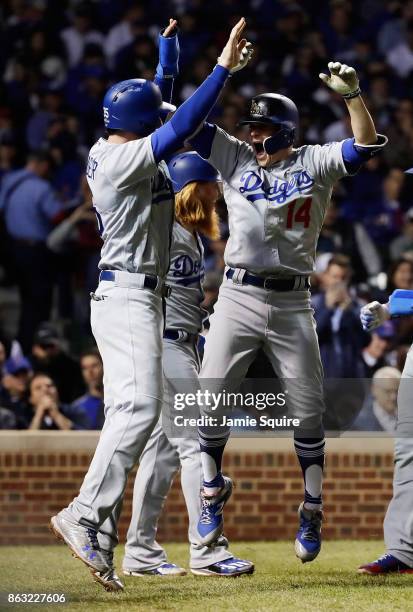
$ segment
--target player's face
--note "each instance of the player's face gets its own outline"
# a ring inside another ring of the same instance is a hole
[[[287,157],[289,149],[283,149],[278,151],[272,155],[268,155],[263,148],[263,144],[264,140],[276,134],[279,129],[278,127],[265,124],[249,124],[249,133],[251,142],[254,148],[257,162],[261,167],[267,167]]]

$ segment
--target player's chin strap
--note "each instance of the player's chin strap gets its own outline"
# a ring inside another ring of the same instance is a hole
[[[282,149],[289,148],[293,144],[295,137],[295,127],[289,128],[287,127],[283,127],[274,135],[267,138],[263,141],[263,146],[264,150],[268,155],[272,155]]]

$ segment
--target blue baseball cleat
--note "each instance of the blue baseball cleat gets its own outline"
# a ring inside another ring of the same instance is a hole
[[[201,515],[198,524],[198,533],[200,537],[200,543],[205,546],[210,546],[220,537],[223,531],[223,508],[230,497],[232,493],[233,484],[230,478],[224,476],[224,485],[219,493],[213,496],[207,496],[201,491]]]
[[[247,560],[231,557],[231,558],[220,561],[203,568],[191,568],[191,573],[195,575],[204,576],[236,577],[253,573],[255,568],[253,563]]]
[[[413,574],[413,568],[400,561],[395,557],[388,553],[386,553],[375,561],[359,567],[357,571],[362,574],[375,575],[380,575],[393,573],[402,573]]]
[[[314,560],[321,550],[321,526],[323,518],[322,512],[318,510],[308,510],[304,508],[304,502],[299,506],[298,513],[300,524],[296,535],[295,546],[295,552],[297,557],[304,563]]]

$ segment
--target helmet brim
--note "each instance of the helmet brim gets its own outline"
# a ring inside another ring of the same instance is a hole
[[[245,118],[239,121],[237,125],[240,126],[252,124],[261,124],[272,125],[276,125],[278,124],[271,119],[267,117],[263,117],[257,118],[251,117],[249,118]]]

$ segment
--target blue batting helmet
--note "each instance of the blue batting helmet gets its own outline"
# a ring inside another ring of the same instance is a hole
[[[151,81],[143,79],[129,79],[115,84],[106,92],[103,103],[103,111],[105,128],[130,131],[145,137],[161,125],[160,121],[165,119],[167,114],[177,109],[173,106],[162,101],[161,91],[157,85]]]
[[[175,156],[169,161],[168,166],[174,193],[181,191],[187,184],[197,181],[208,182],[217,182],[219,178],[217,170],[196,153],[192,151],[179,154]]]
[[[298,126],[299,120],[298,110],[294,102],[284,95],[272,93],[266,93],[255,96],[252,100],[249,116],[240,121],[238,125],[255,124],[264,124],[278,126],[280,128],[278,132],[264,141],[263,145],[265,150],[268,154],[272,154],[283,148],[287,148],[293,144]]]

